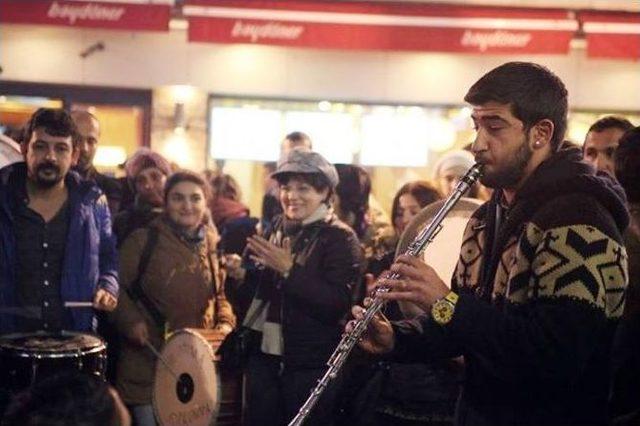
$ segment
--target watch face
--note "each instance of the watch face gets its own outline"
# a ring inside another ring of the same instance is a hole
[[[445,324],[449,322],[452,316],[453,310],[453,306],[448,302],[444,300],[438,300],[432,307],[432,316],[435,321],[440,324]]]

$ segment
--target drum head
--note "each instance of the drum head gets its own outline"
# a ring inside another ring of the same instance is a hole
[[[168,367],[160,360],[156,360],[156,370],[153,391],[153,406],[159,425],[166,426],[180,425],[201,426],[213,425],[218,412],[220,388],[213,360],[213,352],[208,343],[197,333],[187,329],[181,329],[172,334],[162,349],[161,354]]]
[[[36,357],[45,354],[84,353],[96,350],[101,350],[105,349],[104,342],[98,337],[91,334],[75,332],[65,331],[54,333],[39,331],[31,333],[17,333],[0,336],[0,347],[6,350],[10,350],[28,353]]]
[[[428,264],[433,267],[444,282],[449,285],[458,260],[464,231],[467,223],[474,211],[483,203],[479,200],[468,198],[461,198],[449,212],[442,222],[442,228],[425,249],[421,258]],[[435,215],[444,204],[445,200],[440,200],[424,207],[408,225],[402,234],[396,250],[396,256],[405,252],[409,245],[424,227],[429,225]],[[415,317],[423,312],[416,305],[406,302],[400,302],[400,309],[406,317]]]

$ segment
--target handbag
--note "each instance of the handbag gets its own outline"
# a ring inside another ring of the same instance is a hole
[[[216,355],[220,357],[219,366],[225,370],[243,370],[252,351],[259,347],[262,336],[261,332],[250,328],[267,305],[267,301],[262,301],[261,303],[248,320],[246,325],[243,325],[230,332],[225,338],[216,351]]]

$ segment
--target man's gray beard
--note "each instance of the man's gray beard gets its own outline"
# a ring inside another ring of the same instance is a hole
[[[480,180],[482,184],[490,188],[498,188],[502,189],[507,188],[513,188],[521,181],[525,174],[525,169],[532,156],[533,152],[529,146],[529,137],[527,137],[518,150],[508,163],[501,165],[499,170],[483,175]]]

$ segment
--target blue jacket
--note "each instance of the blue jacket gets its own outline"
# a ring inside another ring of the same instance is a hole
[[[111,227],[111,220],[106,198],[93,182],[82,180],[76,172],[70,171],[65,178],[65,184],[68,188],[70,217],[61,282],[61,297],[63,301],[91,301],[97,288],[102,288],[117,297],[119,289],[116,243]],[[17,197],[24,189],[26,184],[27,170],[25,163],[15,163],[0,170],[0,307],[17,307],[16,292],[16,269],[17,265],[14,226],[14,214],[18,201]],[[72,309],[71,313],[72,323],[68,328],[78,331],[89,331],[93,329],[94,312],[89,309]],[[14,330],[14,317],[0,314],[0,332],[8,332]]]

